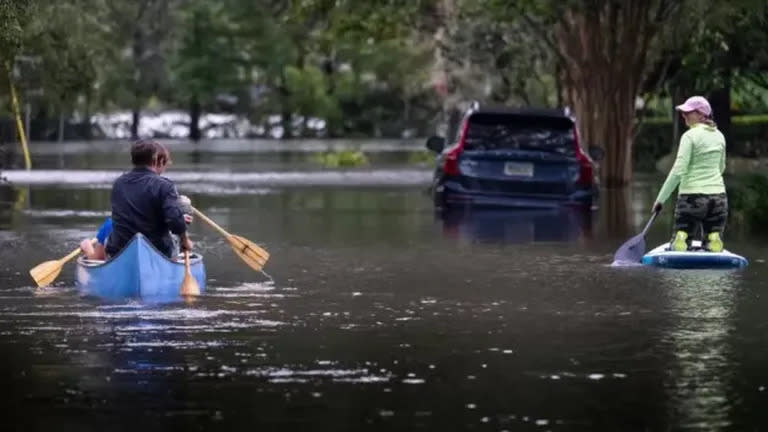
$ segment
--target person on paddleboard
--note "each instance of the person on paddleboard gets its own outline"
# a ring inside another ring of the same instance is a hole
[[[712,120],[712,109],[707,100],[700,96],[693,96],[677,107],[689,129],[682,135],[675,162],[654,203],[653,211],[658,213],[675,188],[679,186],[678,195],[675,211],[674,233],[669,248],[675,251],[685,251],[690,248],[692,238],[700,233],[699,228],[703,228],[704,237],[702,240],[704,249],[714,252],[721,252],[724,248],[722,237],[728,214],[728,205],[723,175],[726,165],[725,139]]]
[[[179,203],[180,198],[174,183],[162,175],[171,163],[170,152],[162,145],[151,139],[143,139],[134,143],[131,148],[131,158],[134,168],[121,176],[114,182],[111,196],[113,228],[106,245],[106,254],[111,257],[117,255],[131,240],[137,233],[141,233],[161,252],[170,258],[175,257],[177,253],[171,233],[179,236],[179,245],[182,250],[192,250],[193,244],[187,236],[187,222],[190,218]]]

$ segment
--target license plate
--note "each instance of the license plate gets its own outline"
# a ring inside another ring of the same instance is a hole
[[[504,167],[504,174],[510,176],[532,177],[534,173],[534,168],[532,163],[507,162]]]

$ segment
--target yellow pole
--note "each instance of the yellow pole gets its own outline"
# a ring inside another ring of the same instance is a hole
[[[8,73],[13,110],[17,125],[17,130],[24,154],[26,170],[31,170],[31,160],[23,124],[16,90],[11,71],[10,65],[7,61],[5,65]]]

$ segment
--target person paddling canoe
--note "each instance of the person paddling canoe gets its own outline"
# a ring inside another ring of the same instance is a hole
[[[85,239],[81,241],[80,246],[87,259],[94,260],[106,260],[106,245],[113,228],[112,218],[108,217],[98,229],[96,237],[96,243],[92,243],[92,239]],[[187,226],[193,222],[193,218],[191,208],[191,201],[186,195],[181,195],[179,199],[179,205],[182,209]],[[174,245],[174,249],[178,248],[179,241],[177,236],[173,236]]]
[[[655,201],[653,208],[654,213],[660,211],[664,203],[679,184],[678,197],[675,209],[674,233],[669,248],[675,251],[685,251],[690,248],[692,237],[699,235],[699,227],[703,228],[703,248],[713,252],[721,252],[723,248],[722,237],[728,214],[728,205],[723,176],[726,164],[725,138],[712,120],[712,109],[707,100],[700,96],[693,96],[677,107],[689,128],[681,138],[675,162]]]
[[[183,209],[179,204],[179,196],[173,182],[162,175],[171,163],[170,152],[162,145],[153,140],[143,139],[134,143],[131,148],[131,158],[134,168],[121,176],[114,182],[111,196],[113,229],[106,246],[106,254],[113,257],[123,249],[137,233],[143,234],[157,249],[171,259],[177,255],[171,233],[178,236],[181,250],[192,250],[193,244],[187,236],[187,224]]]

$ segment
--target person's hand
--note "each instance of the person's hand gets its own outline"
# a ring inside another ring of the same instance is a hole
[[[658,213],[662,211],[663,205],[663,204],[659,202],[655,202],[652,209],[652,213]]]
[[[194,220],[193,216],[188,214],[184,214],[183,216],[184,220],[188,225],[192,223]]]
[[[189,239],[185,234],[181,240],[180,245],[182,251],[190,251],[192,250],[194,245],[192,241],[190,240]]]
[[[91,239],[85,239],[80,242],[80,247],[81,249],[86,255],[89,258],[95,254],[95,251],[93,245],[93,240]]]
[[[185,195],[180,195],[179,197],[179,201],[183,204],[189,206],[193,205],[192,204],[191,199]]]

